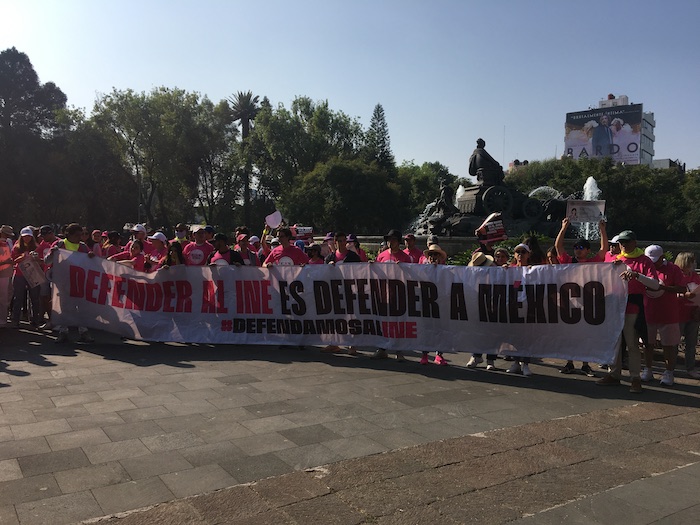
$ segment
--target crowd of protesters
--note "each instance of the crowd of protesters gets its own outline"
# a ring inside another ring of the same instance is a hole
[[[73,223],[64,227],[59,236],[49,224],[38,228],[27,226],[17,232],[8,224],[0,227],[0,310],[10,315],[0,315],[0,328],[18,327],[24,311],[31,326],[37,329],[58,331],[56,342],[67,342],[67,327],[51,325],[51,268],[57,248],[86,253],[91,257],[102,257],[141,272],[154,272],[181,264],[190,266],[223,265],[253,266],[366,263],[368,258],[355,235],[338,231],[327,233],[320,244],[295,239],[292,229],[282,226],[274,233],[266,226],[261,236],[253,235],[246,226],[238,227],[231,238],[210,226],[178,224],[171,240],[161,231],[150,231],[142,224],[134,224],[126,240],[124,232],[92,230]],[[550,264],[612,263],[620,265],[620,275],[629,285],[624,327],[614,363],[602,364],[609,372],[597,381],[601,385],[620,385],[624,349],[626,353],[632,392],[642,392],[641,382],[653,381],[654,348],[658,338],[663,350],[665,369],[660,378],[661,385],[673,386],[679,344],[684,340],[686,374],[700,380],[700,372],[695,367],[695,352],[700,324],[700,308],[693,301],[700,278],[697,273],[695,254],[688,252],[679,253],[674,263],[666,259],[663,249],[656,245],[640,249],[634,232],[626,230],[608,240],[605,222],[600,223],[600,248],[592,254],[589,240],[578,238],[573,244],[573,256],[566,252],[564,238],[570,226],[569,219],[564,219],[554,245],[544,252],[535,236],[525,236],[512,252],[494,242],[482,241],[472,255],[469,266],[527,267]],[[375,262],[386,263],[445,265],[448,259],[436,236],[428,236],[426,250],[419,249],[416,236],[391,229],[385,237]],[[530,376],[530,357],[508,358],[512,363],[506,372]],[[570,360],[560,371],[566,374],[581,373],[592,377],[596,375],[589,363],[584,362],[578,370]],[[23,273],[30,270],[28,263],[38,265],[46,278],[37,284]],[[482,355],[475,352],[465,366],[476,369],[483,361]],[[86,328],[79,327],[79,342],[93,342]],[[487,355],[486,370],[496,370],[496,355]],[[448,364],[442,352],[437,351],[433,363],[440,365]],[[386,350],[378,348],[371,358],[388,359]],[[429,351],[423,351],[420,364],[429,365]],[[640,338],[644,345],[644,368],[641,363]],[[402,352],[396,351],[397,362],[407,361]],[[344,351],[336,346],[327,346],[325,352]],[[356,355],[355,349],[351,346],[346,352]]]

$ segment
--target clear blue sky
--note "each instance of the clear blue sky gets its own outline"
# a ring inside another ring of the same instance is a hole
[[[656,158],[681,159],[690,168],[700,167],[700,30],[700,2],[689,0],[656,0],[571,2],[559,0],[247,0],[118,0],[0,0],[0,50],[14,46],[29,56],[42,82],[53,81],[67,94],[69,104],[90,111],[97,96],[115,88],[147,91],[159,86],[184,88],[218,101],[238,91],[249,91],[288,107],[297,94],[328,101],[333,110],[341,110],[368,126],[375,103],[383,104],[396,160],[442,161],[458,176],[467,176],[467,160],[478,137],[486,139],[488,152],[505,165],[514,159],[543,160],[563,153],[565,113],[593,107],[609,93],[628,95],[631,102],[644,104],[644,110],[656,113]]]

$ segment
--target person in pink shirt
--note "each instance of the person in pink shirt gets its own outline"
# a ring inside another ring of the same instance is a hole
[[[347,245],[348,249],[358,254],[361,262],[368,262],[368,258],[365,251],[361,247],[360,242],[354,234],[350,233],[347,237]]]
[[[591,263],[596,262],[604,262],[606,254],[608,250],[608,241],[605,221],[599,221],[600,237],[600,249],[594,256],[590,257],[590,244],[588,240],[584,239],[577,239],[574,243],[574,257],[572,258],[567,252],[564,243],[565,234],[571,224],[568,218],[563,218],[560,231],[557,236],[555,242],[555,246],[560,264],[567,264],[579,262]]]
[[[90,235],[88,240],[84,242],[86,242],[92,253],[93,253],[98,257],[103,257],[102,242],[102,232],[99,230],[93,230]]]
[[[121,244],[121,236],[119,232],[115,231],[110,231],[108,235],[107,241],[103,244],[103,253],[105,258],[108,258],[119,253],[123,251]]]
[[[267,257],[264,262],[263,267],[268,267],[273,265],[290,266],[296,265],[301,266],[308,264],[309,258],[305,253],[295,246],[291,244],[293,237],[290,228],[283,228],[278,230],[277,237],[281,245],[273,248]]]
[[[9,241],[14,234],[13,228],[8,225],[2,225],[0,229],[0,328],[7,328],[7,315],[11,300],[11,282],[13,270],[13,263],[11,255],[12,251],[12,247]]]
[[[307,249],[307,254],[309,257],[309,263],[307,263],[311,265],[318,264],[325,264],[324,260],[321,256],[321,244],[312,243]]]
[[[108,260],[117,262],[132,267],[135,271],[145,272],[146,270],[145,266],[146,258],[142,250],[143,244],[139,239],[135,239],[130,244],[129,251],[124,251],[108,258]]]
[[[424,257],[424,252],[416,247],[416,238],[414,234],[410,233],[404,236],[405,244],[405,249],[403,250],[410,258],[412,263],[420,263],[421,258]]]
[[[392,228],[384,238],[387,243],[388,248],[380,253],[374,262],[383,263],[393,262],[396,263],[411,263],[411,259],[405,252],[400,249],[400,243],[402,236],[400,231]]]
[[[240,255],[243,261],[243,264],[247,266],[260,266],[260,262],[257,253],[252,249],[251,249],[249,237],[247,233],[239,233],[236,238],[237,244],[236,250]]]
[[[619,242],[619,236],[615,235],[609,242],[609,249],[607,253],[606,251],[605,258],[605,262],[614,262],[618,256],[621,252],[621,248]]]
[[[630,230],[625,230],[618,235],[622,250],[615,263],[625,270],[620,276],[628,282],[628,294],[623,333],[628,352],[628,367],[631,380],[630,393],[639,393],[643,392],[641,381],[641,354],[639,348],[639,328],[637,324],[638,319],[644,319],[644,296],[648,287],[652,290],[658,290],[659,286],[657,270],[654,264],[637,245],[636,234]],[[621,348],[617,347],[616,362],[608,373],[595,384],[602,386],[610,386],[619,385],[622,371]]]
[[[168,242],[167,238],[163,232],[155,232],[152,236],[146,237],[151,243],[153,247],[151,252],[145,256],[146,258],[146,271],[156,271],[163,264],[168,253]]]
[[[342,232],[336,232],[334,235],[334,244],[336,248],[334,252],[330,253],[325,259],[326,264],[341,264],[346,263],[361,262],[359,255],[354,251],[349,250],[346,238],[346,234]]]
[[[392,228],[384,238],[388,248],[377,255],[375,262],[380,263],[411,263],[410,257],[400,249],[400,244],[402,237],[401,231]],[[387,351],[379,347],[371,357],[373,359],[387,359],[388,355]],[[401,351],[396,350],[396,358],[397,362],[404,362],[407,360]]]
[[[13,327],[18,328],[19,326],[21,311],[26,302],[27,290],[31,301],[32,326],[37,327],[40,325],[42,310],[40,304],[40,287],[31,285],[24,275],[19,264],[27,258],[33,259],[36,263],[40,261],[36,241],[34,235],[34,230],[30,227],[25,227],[20,232],[20,237],[18,242],[14,246],[11,253],[12,260],[14,264],[13,281],[13,290],[12,323]]]
[[[142,244],[142,252],[146,255],[150,254],[153,248],[153,246],[150,241],[147,240],[147,230],[143,224],[136,224],[132,229],[133,240],[129,241],[125,247],[125,251],[130,252],[131,243],[136,239],[140,240]]]
[[[563,218],[560,231],[557,236],[555,242],[555,247],[558,260],[560,264],[604,262],[606,254],[608,251],[608,241],[605,221],[599,221],[600,237],[600,249],[595,256],[590,257],[590,242],[586,239],[581,238],[576,240],[573,247],[574,253],[574,259],[567,252],[564,243],[564,239],[566,232],[569,228],[570,222],[568,218]],[[576,372],[574,364],[572,360],[568,360],[564,367],[560,369],[560,373],[568,374],[572,374]],[[580,372],[590,377],[596,377],[588,362],[582,362]]]
[[[183,247],[183,254],[186,266],[205,266],[210,255],[215,249],[213,245],[206,241],[206,234],[204,226],[198,225],[193,227],[194,241],[189,243]]]
[[[645,254],[655,265],[661,286],[659,292],[653,295],[649,291],[644,297],[644,308],[648,334],[648,340],[645,346],[645,367],[641,373],[641,380],[645,382],[653,380],[653,364],[654,346],[658,335],[661,341],[666,368],[659,383],[665,386],[672,386],[674,382],[674,372],[678,348],[681,336],[680,329],[680,306],[678,294],[687,292],[686,280],[681,269],[671,262],[665,259],[662,248],[657,245],[650,245],[645,250]]]
[[[51,249],[51,246],[56,242],[57,238],[52,227],[48,225],[45,225],[40,228],[39,233],[40,242],[37,251],[42,262],[42,266],[46,274],[47,280],[40,285],[40,293],[42,308],[42,318],[45,314],[50,320],[51,308],[51,265],[44,262]],[[46,330],[51,330],[50,321],[39,327]]]
[[[674,262],[681,270],[683,274],[686,291],[679,294],[679,328],[684,340],[685,352],[685,365],[688,375],[695,379],[700,379],[700,371],[696,370],[696,350],[698,338],[698,332],[700,325],[700,307],[689,301],[700,291],[697,287],[700,286],[700,276],[696,271],[697,265],[695,253],[690,252],[680,252]]]

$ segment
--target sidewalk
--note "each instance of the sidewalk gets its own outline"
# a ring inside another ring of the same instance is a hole
[[[582,503],[610,496],[618,485],[659,483],[664,476],[697,485],[698,468],[673,469],[697,462],[700,452],[700,382],[680,379],[674,389],[648,388],[642,396],[631,395],[626,387],[600,388],[589,377],[558,374],[558,362],[532,366],[535,376],[527,378],[464,368],[468,354],[455,355],[452,367],[419,366],[417,353],[406,363],[370,360],[366,351],[356,358],[321,354],[315,349],[124,343],[114,336],[98,333],[95,345],[55,345],[47,335],[32,332],[3,330],[0,339],[0,524],[74,523],[130,511],[126,518],[103,518],[106,523],[420,523],[503,523],[577,500],[536,516],[561,521],[562,508],[586,517]],[[688,506],[669,510],[677,513],[700,502],[685,496],[659,502]],[[641,523],[648,523],[655,513],[645,512]]]

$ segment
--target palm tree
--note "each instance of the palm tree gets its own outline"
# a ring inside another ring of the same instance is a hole
[[[250,131],[252,122],[255,118],[259,109],[258,103],[260,98],[253,95],[251,91],[243,92],[239,92],[227,99],[231,102],[231,110],[234,121],[240,121],[242,130],[242,148],[245,165],[243,173],[244,193],[244,223],[250,227],[250,174],[251,168],[250,157],[247,151],[247,141]]]

